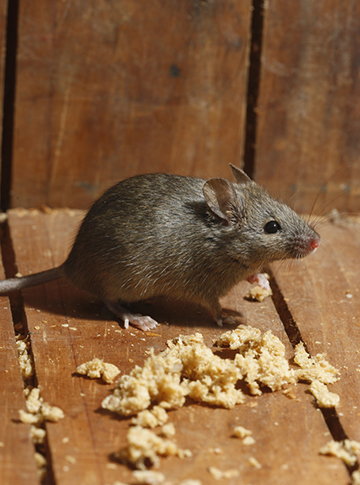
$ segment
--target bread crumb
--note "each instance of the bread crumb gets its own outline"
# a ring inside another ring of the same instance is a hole
[[[252,431],[245,428],[241,426],[235,426],[233,430],[233,436],[234,436],[238,438],[244,438],[252,435]]]
[[[249,464],[255,468],[257,469],[261,469],[262,467],[262,466],[255,457],[250,457],[249,460]]]
[[[357,460],[357,456],[360,452],[360,442],[352,440],[346,439],[342,441],[335,441],[333,440],[329,442],[323,447],[320,449],[319,453],[323,455],[328,455],[335,456],[343,460],[347,466],[354,466]]]
[[[34,455],[36,465],[39,478],[41,482],[45,477],[47,472],[47,463],[46,459],[41,453],[35,452]]]
[[[329,391],[326,385],[317,380],[315,380],[310,384],[309,389],[315,398],[317,403],[319,407],[325,408],[329,408],[338,406],[340,402],[340,398],[338,394]]]
[[[33,363],[33,359],[29,353],[30,349],[30,343],[28,337],[24,338],[21,334],[15,336],[21,373],[24,380],[28,380],[32,377],[34,372]]]
[[[209,453],[213,453],[218,455],[223,453],[223,450],[221,448],[217,447],[215,448],[209,448]]]
[[[311,358],[305,349],[303,342],[300,342],[295,348],[294,362],[303,370],[297,370],[296,372],[298,380],[304,380],[310,382],[317,380],[325,384],[331,384],[339,380],[339,371],[326,361],[325,354],[318,354]]]
[[[140,412],[137,416],[132,418],[132,424],[141,426],[147,428],[154,428],[162,425],[166,423],[168,419],[168,415],[164,408],[159,406],[155,406],[150,410],[144,410]]]
[[[169,438],[174,436],[175,434],[175,428],[173,423],[169,423],[161,427],[161,433],[164,437]]]
[[[222,471],[219,469],[215,467],[209,467],[208,470],[212,477],[217,480],[234,478],[239,476],[239,470],[235,469],[231,469],[226,471]]]
[[[360,485],[360,471],[358,470],[357,470],[353,472],[351,476],[352,482],[351,480],[351,485]]]
[[[245,296],[245,298],[249,300],[261,302],[267,297],[272,295],[273,294],[271,288],[266,289],[261,287],[262,286],[257,285],[257,286],[252,287]]]
[[[96,358],[92,360],[84,363],[77,367],[76,373],[87,376],[93,379],[97,378],[101,378],[107,383],[113,383],[116,378],[120,372],[119,368],[112,364],[103,362],[103,360]]]
[[[56,422],[64,417],[63,411],[59,408],[55,406],[50,406],[47,402],[44,403],[42,398],[40,396],[40,392],[39,388],[32,388],[31,391],[28,387],[25,391],[27,395],[26,403],[27,411],[19,410],[20,420],[24,423],[35,424],[39,425],[44,421],[49,421]]]
[[[194,479],[186,479],[182,481],[181,480],[180,485],[202,485],[202,482],[200,480]]]
[[[69,455],[68,454],[65,458],[67,462],[72,463],[70,464],[75,464],[76,462],[76,458],[73,456]]]
[[[117,458],[121,461],[132,465],[136,468],[142,470],[146,470],[147,466],[159,466],[159,456],[177,456],[181,458],[192,456],[190,450],[185,450],[179,449],[175,443],[167,439],[162,438],[154,433],[154,432],[136,425],[135,427],[130,428],[127,436],[128,440],[128,446],[120,450],[115,456]]]
[[[165,475],[163,473],[154,471],[142,470],[137,470],[133,472],[133,474],[134,478],[140,483],[146,485],[157,485],[163,483],[165,479]]]
[[[243,439],[243,444],[246,445],[251,445],[255,444],[256,441],[255,440],[252,436],[248,436]]]
[[[45,429],[39,428],[33,425],[31,425],[30,434],[30,436],[34,444],[43,444],[45,440],[46,433]]]

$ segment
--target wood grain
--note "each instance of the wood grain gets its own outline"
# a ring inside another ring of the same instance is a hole
[[[249,30],[251,1],[237,2],[233,0],[218,2],[194,0],[178,1],[156,0],[149,4],[146,0],[114,2],[100,0],[94,3],[83,0],[67,1],[22,0],[20,4],[20,14],[15,122],[15,147],[13,165],[12,207],[37,207],[41,206],[85,208],[107,188],[119,180],[138,173],[160,171],[203,176],[229,175],[228,163],[240,164],[242,158]]]
[[[360,208],[360,166],[359,162],[360,140],[359,134],[360,106],[358,100],[360,96],[359,70],[360,54],[360,4],[355,0],[340,3],[335,0],[288,2],[284,0],[274,0],[265,3],[265,13],[260,94],[258,108],[258,133],[256,144],[255,177],[257,181],[266,185],[274,195],[280,196],[286,201],[292,200],[295,208],[302,213],[309,213],[316,198],[318,212],[327,211],[334,206],[342,210],[358,212]]]
[[[96,356],[119,366],[123,373],[128,373],[134,365],[142,363],[146,357],[146,350],[152,346],[157,351],[164,349],[166,340],[175,336],[200,331],[209,345],[223,330],[216,327],[203,310],[182,304],[178,306],[168,304],[147,306],[147,310],[162,323],[154,332],[145,333],[132,329],[125,331],[106,312],[96,300],[74,289],[64,280],[24,291],[25,308],[35,360],[36,374],[45,400],[62,408],[66,418],[47,427],[53,470],[57,485],[78,483],[95,484],[112,483],[116,480],[133,483],[129,469],[111,460],[111,454],[125,444],[128,420],[118,419],[100,410],[101,401],[113,387],[73,375],[77,365]],[[317,452],[331,437],[320,412],[315,409],[304,384],[293,389],[297,399],[292,401],[280,393],[265,393],[260,397],[247,396],[246,403],[231,410],[217,409],[190,403],[184,408],[169,413],[177,429],[176,439],[179,446],[192,449],[193,457],[182,461],[177,458],[162,459],[161,469],[169,480],[177,482],[186,478],[197,478],[210,485],[217,483],[207,470],[210,465],[224,470],[237,468],[244,483],[263,484],[291,484],[295,473],[299,485],[306,485],[311,482],[327,485],[333,483],[344,485],[348,483],[348,476],[345,468],[339,460],[321,456]],[[61,263],[66,256],[70,240],[81,214],[62,211],[49,213],[10,211],[10,226],[18,267],[22,274],[42,270]],[[292,349],[271,300],[258,304],[244,301],[243,296],[248,286],[241,284],[222,302],[225,309],[239,313],[239,321],[266,330],[271,329],[285,344],[289,359],[292,354]],[[236,423],[252,429],[256,443],[248,447],[231,437],[231,430]],[[248,463],[252,455],[263,465],[258,471]],[[239,484],[239,477],[226,481],[231,485]],[[210,450],[221,447],[222,452],[218,455]]]
[[[1,118],[0,141],[0,148],[2,145],[2,135],[3,107],[4,85],[5,72],[6,42],[6,24],[7,8],[7,4],[6,0],[0,0],[0,106]],[[0,165],[2,162],[2,153],[0,149]]]

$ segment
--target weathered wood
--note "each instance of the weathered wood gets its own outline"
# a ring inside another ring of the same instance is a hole
[[[306,213],[310,211],[317,196],[319,206],[328,210],[334,206],[344,210],[357,212],[360,208],[360,168],[358,155],[360,150],[359,123],[360,119],[359,103],[360,89],[358,68],[360,45],[360,4],[355,0],[350,0],[340,3],[335,0],[289,2],[285,0],[273,0],[265,3],[261,80],[258,110],[258,134],[256,142],[255,176],[258,181],[265,184],[275,196],[281,195],[286,202],[296,193],[293,204],[301,212]]]
[[[0,471],[1,483],[5,485],[33,485],[38,484],[38,479],[34,456],[34,446],[30,439],[30,425],[19,422],[19,409],[25,409],[24,386],[20,370],[13,323],[8,297],[0,297],[0,414],[1,418],[0,433]],[[4,271],[0,263],[0,278],[4,279]]]
[[[360,242],[360,224],[345,224],[343,225],[326,224],[318,229],[323,237],[323,244],[316,253],[297,265],[281,265],[276,272],[277,281],[306,344],[312,354],[326,352],[327,360],[341,371],[341,379],[330,388],[340,395],[341,405],[338,410],[345,432],[352,439],[360,440],[359,418],[360,414],[359,396],[360,392],[360,358],[359,354],[360,338],[360,329],[358,318],[360,311],[360,264],[359,260]]]
[[[100,403],[113,387],[72,375],[77,365],[96,356],[119,366],[123,373],[128,373],[135,364],[141,364],[146,357],[146,350],[153,346],[157,352],[165,347],[165,341],[181,333],[189,334],[200,330],[209,345],[223,330],[214,325],[204,311],[181,305],[175,308],[168,304],[161,307],[150,307],[150,313],[161,322],[168,321],[170,325],[160,325],[154,332],[144,333],[132,329],[125,331],[115,321],[107,320],[109,316],[93,298],[76,290],[67,282],[61,281],[24,291],[25,308],[35,360],[36,375],[45,400],[62,408],[66,414],[64,419],[47,427],[53,469],[57,485],[78,483],[95,484],[112,483],[116,480],[131,482],[131,472],[125,467],[111,461],[109,456],[126,443],[127,420],[115,419],[111,415],[100,411]],[[238,467],[243,483],[266,484],[291,484],[295,474],[299,485],[314,482],[321,484],[335,483],[344,485],[348,483],[348,475],[340,460],[319,456],[318,450],[330,437],[322,416],[312,405],[312,397],[306,393],[306,386],[299,385],[293,390],[298,400],[290,400],[281,393],[266,393],[259,397],[248,396],[245,403],[232,410],[214,409],[193,404],[170,413],[170,420],[176,425],[178,445],[192,450],[193,457],[182,461],[177,458],[161,460],[161,469],[170,481],[196,477],[211,485],[217,483],[206,470],[210,465],[224,470]],[[39,271],[61,263],[66,256],[69,242],[78,223],[79,214],[56,210],[49,214],[27,212],[11,211],[10,224],[18,267],[22,274]],[[288,356],[292,356],[292,349],[270,299],[260,304],[243,301],[246,283],[235,289],[223,302],[223,307],[241,313],[239,321],[266,330],[271,329],[286,345]],[[231,429],[236,423],[252,429],[256,444],[248,447],[231,437]],[[253,456],[264,466],[259,471],[250,465],[248,459]],[[222,453],[218,455],[211,452],[210,448],[222,448]],[[230,485],[239,483],[239,477],[227,481]]]
[[[5,45],[6,27],[7,4],[6,0],[0,0],[0,111],[1,115],[0,134],[0,148],[2,145],[2,136],[3,104],[4,88],[5,66],[5,62],[6,50]],[[0,149],[0,164],[2,161],[2,154]]]
[[[175,1],[155,0],[150,5],[146,0],[114,2],[100,0],[95,3],[79,0],[73,2],[33,0],[21,0],[20,12],[12,199],[12,207],[37,207],[44,204],[54,207],[85,208],[111,184],[136,173],[162,171],[199,175],[206,177],[229,174],[228,162],[240,164],[243,150],[243,141],[248,47],[251,1],[206,2],[198,0]]]

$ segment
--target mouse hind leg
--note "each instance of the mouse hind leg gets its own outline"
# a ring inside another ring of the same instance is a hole
[[[117,301],[112,301],[104,299],[104,302],[111,312],[113,313],[124,322],[124,327],[125,329],[129,328],[129,324],[144,331],[147,331],[154,328],[158,325],[158,322],[149,316],[145,316],[140,314],[135,314],[131,312],[125,308]]]

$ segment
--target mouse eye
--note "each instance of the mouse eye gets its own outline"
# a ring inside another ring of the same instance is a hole
[[[266,233],[273,234],[281,230],[281,226],[274,220],[272,220],[265,224],[264,229],[264,230]]]

